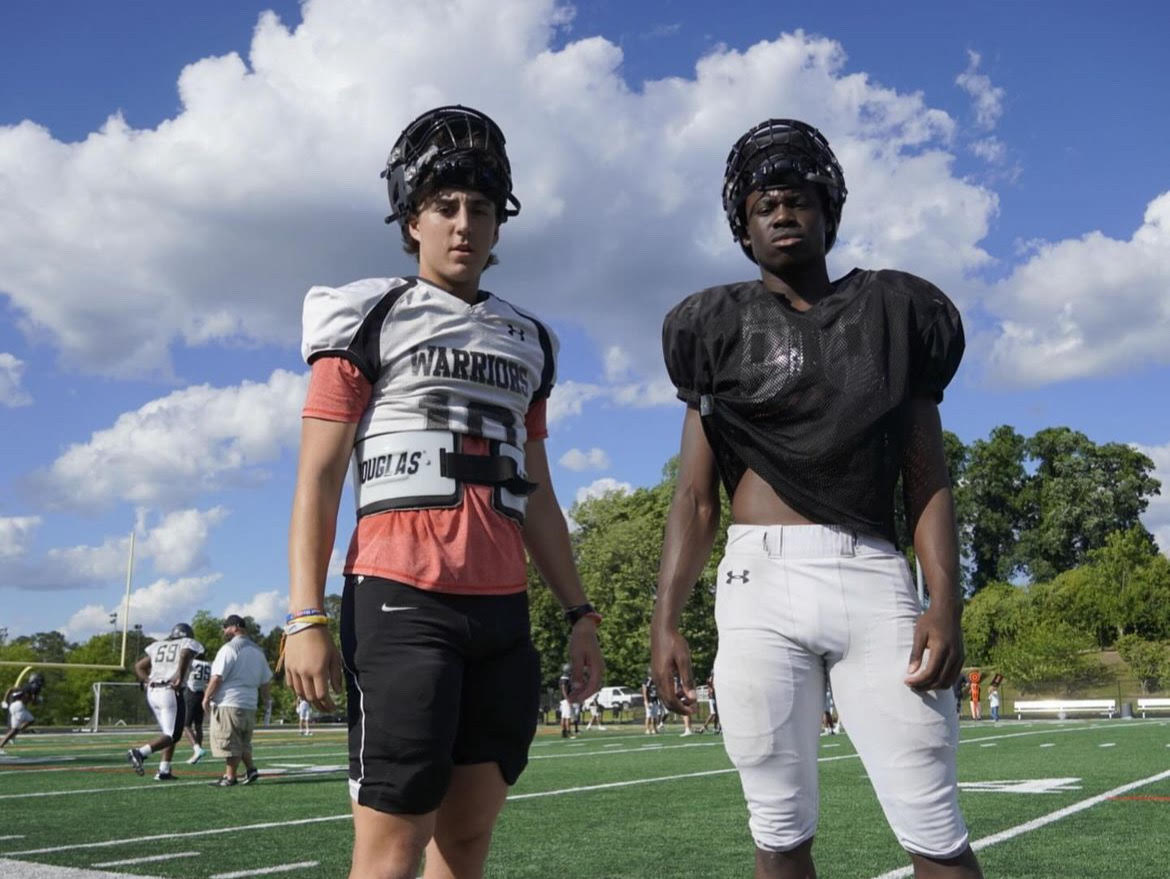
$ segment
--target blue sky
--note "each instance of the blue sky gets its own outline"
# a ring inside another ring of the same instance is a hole
[[[681,415],[659,363],[658,326],[669,305],[696,289],[753,274],[724,226],[718,203],[723,158],[742,130],[768,116],[796,116],[823,128],[843,162],[850,195],[830,269],[897,267],[931,278],[962,306],[969,354],[943,405],[944,424],[968,442],[1007,422],[1026,434],[1056,424],[1143,447],[1170,480],[1170,156],[1163,45],[1170,17],[1161,4],[1130,4],[1124,17],[1088,3],[899,4],[892,12],[867,4],[710,3],[518,0],[321,0],[309,3],[61,3],[0,5],[0,591],[0,624],[14,634],[57,628],[78,639],[102,629],[122,590],[129,531],[138,539],[132,620],[155,632],[198,609],[249,611],[271,626],[284,608],[286,533],[304,369],[298,357],[300,300],[308,286],[412,271],[381,218],[387,206],[378,174],[394,136],[415,114],[439,102],[465,102],[491,113],[506,131],[523,213],[506,226],[485,287],[547,317],[563,341],[549,448],[561,504],[603,489],[652,484],[677,445]],[[1145,520],[1170,550],[1170,485]],[[339,553],[352,521],[347,497],[339,520]]]

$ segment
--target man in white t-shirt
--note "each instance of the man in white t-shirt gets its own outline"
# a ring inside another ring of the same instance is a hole
[[[232,613],[224,619],[223,630],[227,641],[217,653],[211,667],[211,678],[206,688],[203,703],[205,710],[211,708],[211,742],[213,756],[226,758],[225,774],[212,785],[225,788],[239,783],[248,784],[258,780],[259,774],[253,762],[251,742],[259,699],[268,700],[272,674],[263,651],[248,637],[245,619]],[[246,767],[246,776],[237,783],[237,769],[241,759]]]

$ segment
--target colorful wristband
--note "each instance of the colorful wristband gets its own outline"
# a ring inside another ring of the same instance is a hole
[[[325,617],[326,614],[324,610],[317,608],[307,608],[302,610],[290,613],[286,617],[286,622],[290,623],[297,619],[305,617],[317,617],[315,616]]]
[[[326,626],[326,621],[323,620],[319,621],[304,622],[300,621],[291,624],[285,629],[283,634],[286,636],[292,635],[310,628]]]

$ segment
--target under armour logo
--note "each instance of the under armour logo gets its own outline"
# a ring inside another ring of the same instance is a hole
[[[729,570],[726,574],[726,583],[729,584],[736,580],[738,580],[745,584],[750,582],[749,571],[746,569],[737,574]]]
[[[514,336],[519,335],[521,341],[525,341],[525,333],[524,328],[518,329],[510,323],[508,325],[508,330],[509,336]]]

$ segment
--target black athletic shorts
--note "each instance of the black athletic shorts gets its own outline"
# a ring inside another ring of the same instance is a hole
[[[447,790],[453,766],[496,761],[507,784],[514,784],[526,765],[539,705],[539,659],[531,641],[527,595],[473,596],[438,593],[373,576],[348,576],[344,587],[340,631],[348,697],[350,794],[358,803],[391,814],[423,814],[437,809]]]
[[[185,713],[185,725],[199,729],[202,728],[204,718],[203,699],[205,691],[193,691],[185,687],[184,691]]]

